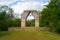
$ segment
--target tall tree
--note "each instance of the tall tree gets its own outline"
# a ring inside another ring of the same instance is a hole
[[[4,30],[2,31],[8,30],[8,27],[12,25],[10,25],[11,22],[9,21],[13,19],[13,13],[12,9],[6,6],[1,6],[1,10],[2,10],[0,13],[0,30]]]
[[[46,9],[45,7],[41,13],[42,14],[41,18],[41,22],[40,20],[41,23],[41,26],[51,27],[52,28],[56,28],[58,26],[59,28],[60,24],[60,0],[50,0],[49,4],[46,6]]]

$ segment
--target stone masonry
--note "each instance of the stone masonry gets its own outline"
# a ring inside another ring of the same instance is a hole
[[[31,12],[33,16],[34,16],[35,20],[35,27],[39,27],[39,13],[35,10],[25,10],[21,16],[22,20],[21,18],[21,27],[26,27],[26,23],[27,17],[28,17]]]

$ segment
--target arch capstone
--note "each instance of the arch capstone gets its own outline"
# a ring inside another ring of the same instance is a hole
[[[28,17],[31,12],[33,16],[34,16],[35,20],[35,27],[39,27],[39,15],[38,11],[34,10],[24,10],[24,11],[21,16],[21,27],[26,27],[26,23],[27,17]]]

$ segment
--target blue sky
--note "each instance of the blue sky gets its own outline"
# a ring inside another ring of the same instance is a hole
[[[19,14],[23,13],[24,10],[41,10],[45,7],[43,6],[46,5],[50,2],[47,2],[50,0],[0,0],[0,5],[6,5],[12,8],[13,9],[15,14]],[[29,17],[34,18],[32,16]]]

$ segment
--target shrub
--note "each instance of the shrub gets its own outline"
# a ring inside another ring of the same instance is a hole
[[[60,22],[58,21],[57,21],[55,29],[55,33],[56,32],[60,34]]]
[[[0,31],[8,31],[8,27],[2,26],[0,27]]]
[[[55,28],[55,32],[60,34],[60,27],[56,27],[58,28]]]

